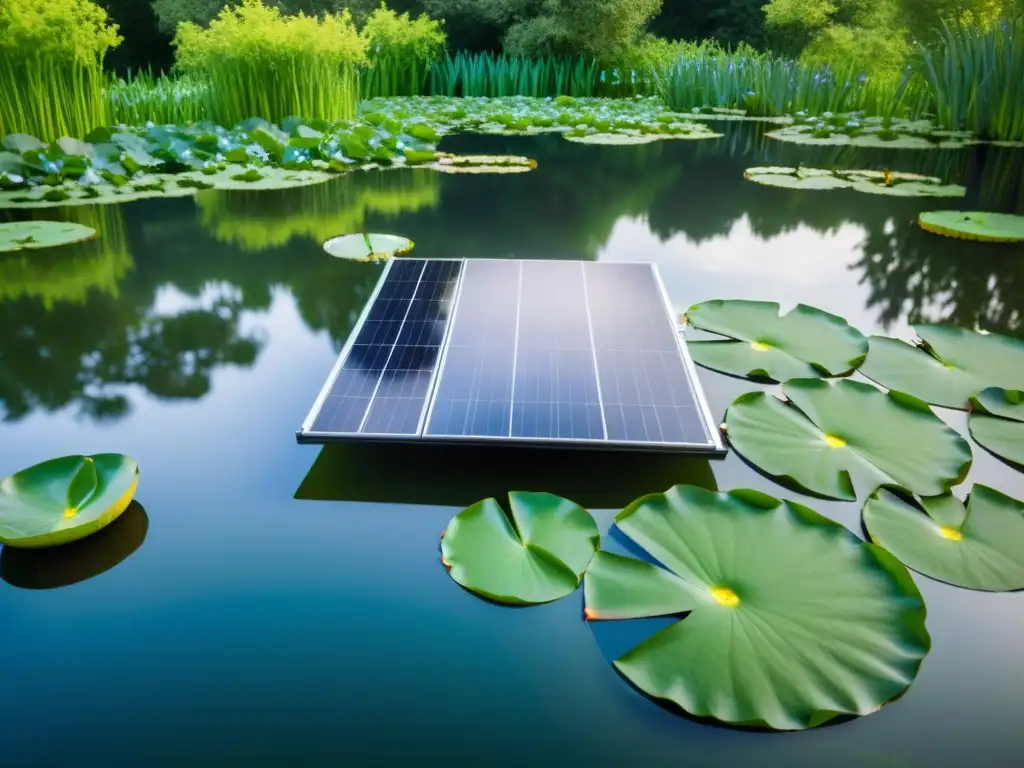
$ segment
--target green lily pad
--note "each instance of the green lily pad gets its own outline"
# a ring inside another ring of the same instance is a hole
[[[967,189],[958,185],[943,185],[941,179],[913,173],[894,172],[886,173],[867,170],[830,170],[807,168],[766,167],[746,169],[744,178],[759,184],[784,188],[812,190],[849,189],[863,193],[907,197],[963,197]]]
[[[687,322],[699,329],[729,337],[730,341],[711,340],[707,341],[688,340],[687,345],[695,362],[705,367],[735,375],[781,381],[793,378],[843,376],[857,368],[867,356],[868,344],[864,336],[841,318],[813,307],[799,304],[787,314],[781,314],[778,303],[740,300],[712,300],[693,306],[686,313]]]
[[[849,501],[857,498],[850,473],[855,472],[869,483],[868,493],[883,484],[900,485],[922,496],[943,494],[964,479],[973,459],[969,444],[934,414],[923,401],[900,392],[885,393],[868,384],[850,380],[791,379],[782,386],[790,405],[760,391],[741,395],[726,411],[725,426],[730,444],[749,461],[767,474],[821,496]]]
[[[326,252],[335,257],[357,261],[379,261],[406,254],[413,249],[414,243],[409,239],[394,235],[384,234],[348,234],[333,238],[324,243],[323,247]]]
[[[974,484],[966,505],[951,494],[914,500],[908,499],[900,489],[880,488],[867,501],[863,510],[864,523],[873,541],[884,547],[909,567],[929,577],[965,588],[988,591],[1007,591],[1024,589],[1024,504],[984,485]]]
[[[892,338],[876,336],[869,337],[869,355],[860,369],[861,373],[886,388],[906,392],[933,405],[966,410],[970,398],[987,387],[994,386],[1010,389],[1024,389],[1024,341],[1000,335],[976,332],[951,326],[922,324],[913,327],[921,342],[916,346]]]
[[[511,155],[451,155],[438,153],[437,159],[426,167],[445,173],[454,174],[494,174],[521,173],[531,171],[537,167],[536,161],[527,157]]]
[[[118,517],[132,501],[138,482],[139,468],[134,460],[121,454],[99,454],[94,456],[68,456],[47,461],[16,473],[0,482],[0,543],[10,546],[28,548],[46,547],[75,541],[101,529]]]
[[[604,133],[595,133],[593,134],[575,136],[571,135],[564,136],[565,140],[575,143],[620,146],[647,144],[660,140],[659,135],[649,134],[636,135]]]
[[[1024,242],[1024,216],[1010,214],[986,212],[936,211],[919,214],[919,224],[922,229],[932,233],[960,239],[1000,243],[1015,243]]]
[[[587,570],[584,588],[588,620],[673,616],[688,611],[685,617],[649,638],[613,662],[617,670],[647,695],[673,702],[691,715],[788,731],[815,727],[839,715],[868,715],[902,694],[913,680],[930,648],[924,601],[905,567],[883,548],[862,541],[844,527],[803,506],[745,489],[719,494],[692,486],[676,486],[666,493],[641,497],[615,519],[620,530],[665,567],[601,551]]]
[[[495,601],[513,604],[534,604],[552,601],[573,593],[600,544],[600,535],[596,524],[588,512],[571,501],[546,493],[510,492],[511,520],[493,497],[479,502],[453,517],[442,539],[442,560],[452,579],[467,589]]]
[[[0,223],[0,253],[24,250],[49,248],[83,241],[96,237],[96,231],[89,227],[75,223],[48,221],[21,221],[10,223]]]
[[[995,388],[987,388],[971,400],[973,408],[969,420],[970,434],[975,441],[993,453],[1011,462],[1024,467],[1024,391]]]

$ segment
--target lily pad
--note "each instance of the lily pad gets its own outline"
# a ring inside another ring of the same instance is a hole
[[[552,601],[573,593],[600,544],[600,535],[596,524],[588,512],[569,500],[546,493],[510,492],[511,519],[493,497],[479,502],[452,518],[442,539],[442,560],[452,579],[467,589],[495,601],[513,604],[534,604]]]
[[[966,410],[970,398],[987,387],[994,386],[1010,389],[1024,389],[1024,341],[1000,335],[981,333],[951,326],[922,324],[913,327],[920,341],[917,346],[892,338],[877,336],[869,337],[869,355],[860,369],[861,373],[884,387],[908,393],[933,405]]]
[[[825,497],[851,501],[857,497],[851,475],[854,471],[869,484],[868,493],[883,484],[900,485],[919,495],[940,495],[964,480],[973,458],[969,444],[934,414],[923,401],[900,392],[885,393],[868,384],[850,380],[791,379],[782,386],[790,404],[759,391],[741,395],[726,411],[725,424],[729,442],[741,455],[764,472],[800,488]]]
[[[663,566],[602,551],[595,556],[584,581],[586,616],[590,620],[686,615],[614,661],[617,670],[647,695],[673,702],[691,715],[782,730],[797,730],[817,726],[839,715],[867,715],[904,693],[930,649],[925,603],[905,567],[883,548],[862,541],[844,527],[803,506],[744,489],[720,494],[692,486],[676,486],[666,493],[641,497],[615,519],[619,529]]]
[[[816,308],[800,304],[786,314],[781,314],[778,303],[740,300],[714,300],[695,305],[686,312],[686,320],[696,328],[729,337],[729,341],[712,340],[704,341],[688,340],[687,346],[696,362],[705,367],[735,375],[781,381],[795,378],[840,376],[848,374],[863,362],[868,352],[868,344],[864,336],[843,319]]]
[[[537,167],[537,161],[526,157],[511,155],[453,155],[439,154],[435,162],[430,163],[427,167],[440,172],[454,174],[494,174],[519,173],[531,171]]]
[[[1024,242],[1024,216],[1000,213],[952,211],[934,211],[919,214],[919,225],[926,231],[949,237],[970,240],[999,243],[1015,243]]]
[[[357,261],[379,261],[406,254],[413,249],[414,243],[406,238],[394,235],[384,234],[348,234],[333,238],[324,243],[323,247],[326,252],[335,257]]]
[[[627,134],[596,133],[592,134],[575,136],[571,135],[564,136],[565,140],[576,143],[601,145],[622,146],[646,144],[660,140],[660,136],[652,134],[631,135]]]
[[[92,456],[68,456],[47,461],[16,473],[0,482],[0,543],[10,546],[28,548],[46,547],[75,541],[101,529],[117,518],[131,504],[138,482],[139,470],[135,460],[120,454],[99,454]]]
[[[965,588],[988,591],[1006,591],[1024,589],[1024,504],[984,485],[975,484],[965,504],[951,494],[909,500],[901,489],[879,488],[867,501],[863,510],[864,523],[873,541],[884,547],[909,567],[929,577]]]
[[[963,197],[966,193],[966,188],[958,185],[943,185],[941,179],[913,173],[893,172],[886,173],[867,170],[830,170],[807,168],[759,167],[747,169],[744,174],[744,178],[759,184],[784,188],[812,190],[849,189],[863,193],[907,197]]]
[[[0,253],[24,250],[49,248],[88,240],[95,237],[97,233],[94,229],[77,223],[49,221],[21,221],[10,223],[0,223]]]
[[[973,439],[988,450],[1008,461],[1024,467],[1024,391],[995,388],[987,388],[971,400],[973,408],[969,420],[969,430]]]

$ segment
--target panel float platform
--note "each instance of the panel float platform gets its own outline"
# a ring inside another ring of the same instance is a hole
[[[399,259],[389,261],[323,388],[297,435],[300,444],[371,440],[382,441],[511,444],[556,447],[587,447],[711,454],[725,453],[655,264],[645,263],[479,259]]]

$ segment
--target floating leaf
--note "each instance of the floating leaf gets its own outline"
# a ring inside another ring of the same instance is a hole
[[[967,189],[958,185],[943,185],[940,178],[923,176],[919,174],[898,172],[877,172],[866,170],[831,170],[804,168],[767,167],[747,169],[744,175],[746,179],[762,185],[805,190],[851,189],[864,193],[908,197],[963,197]]]
[[[571,501],[546,493],[510,492],[511,520],[493,497],[479,502],[453,517],[442,540],[443,559],[451,577],[465,588],[496,601],[514,604],[532,604],[552,601],[572,593],[577,587],[600,542],[599,529],[588,512]]]
[[[935,212],[924,212],[919,215],[919,224],[922,229],[937,234],[960,239],[1000,243],[1013,243],[1024,242],[1024,216],[1010,214],[987,212],[937,211]]]
[[[686,320],[698,329],[729,337],[731,341],[704,341],[688,340],[687,346],[696,362],[703,366],[735,375],[783,381],[793,378],[847,375],[864,361],[868,350],[867,339],[842,318],[802,304],[781,316],[778,303],[737,300],[712,300],[693,306],[686,313]]]
[[[973,439],[991,452],[1024,468],[1024,392],[1017,390],[1006,390],[999,388],[987,388],[971,400],[973,409],[969,419],[969,429]]]
[[[0,543],[10,546],[29,548],[46,547],[75,541],[99,530],[117,518],[130,505],[138,483],[138,466],[134,460],[121,454],[99,454],[94,456],[69,456],[48,461],[21,471],[0,482]]]
[[[331,255],[340,258],[358,261],[376,261],[388,259],[395,256],[400,256],[412,250],[414,243],[409,239],[394,235],[382,234],[366,234],[360,233],[343,235],[331,239],[324,243],[324,250]]]
[[[0,253],[24,250],[49,248],[83,241],[96,237],[96,231],[89,227],[75,223],[48,221],[21,221],[10,223],[0,223]]]
[[[45,149],[45,143],[33,136],[22,133],[12,133],[4,136],[0,144],[4,149],[20,154],[27,152],[33,152]]]
[[[732,723],[795,731],[819,725],[841,714],[866,716],[905,692],[930,648],[924,601],[905,568],[883,548],[863,542],[845,528],[805,507],[745,489],[720,494],[691,486],[676,486],[666,493],[641,497],[615,519],[621,531],[665,567],[601,551],[587,570],[584,587],[587,619],[625,619],[690,613],[615,660],[616,669],[647,695],[674,702],[688,713]]]
[[[742,395],[727,409],[725,421],[729,442],[745,458],[766,473],[819,495],[844,500],[857,498],[850,473],[856,470],[871,482],[868,492],[883,484],[901,485],[919,495],[940,495],[963,480],[973,460],[969,444],[930,411],[924,402],[900,392],[885,393],[870,385],[850,380],[797,379],[786,382],[782,388],[792,405],[759,391]]]
[[[1024,341],[995,334],[985,334],[945,325],[923,325],[913,326],[921,342],[916,346],[891,338],[876,336],[869,337],[869,355],[859,371],[884,387],[909,393],[933,405],[966,410],[969,398],[989,386],[997,386],[1012,389],[1024,389]]]
[[[1024,589],[1024,504],[984,485],[974,484],[966,505],[951,494],[912,500],[901,489],[879,488],[867,501],[863,510],[864,523],[873,541],[884,547],[909,567],[932,578],[966,588],[989,591],[1004,591]]]

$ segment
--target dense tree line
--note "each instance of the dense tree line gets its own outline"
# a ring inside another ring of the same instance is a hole
[[[781,53],[896,67],[921,43],[927,43],[944,22],[990,22],[1001,17],[1024,15],[1024,0],[388,0],[392,10],[444,19],[449,50],[499,50],[530,55],[559,54],[618,56],[650,35],[667,39],[714,40],[727,47],[743,43]],[[132,67],[168,68],[173,59],[170,43],[177,25],[184,20],[206,25],[230,0],[97,0],[120,26],[125,42],[110,57],[110,65],[120,70]],[[263,0],[289,13],[314,14],[348,9],[360,25],[381,0]]]

